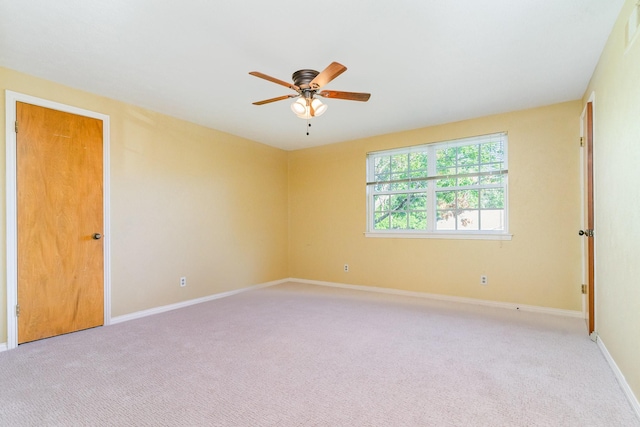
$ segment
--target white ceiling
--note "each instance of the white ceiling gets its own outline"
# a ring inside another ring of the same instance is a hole
[[[176,0],[0,0],[0,65],[13,69],[288,150],[343,141],[577,99],[583,94],[624,0],[350,0],[297,1],[289,0],[248,0],[242,1]],[[323,116],[313,119],[310,135],[306,136],[306,122],[294,116],[287,100],[256,107],[251,102],[293,93],[289,89],[249,75],[249,71],[259,71],[287,82],[297,69],[309,68],[321,71],[334,60],[349,68],[324,89],[372,93],[368,103],[323,98],[329,108]]]

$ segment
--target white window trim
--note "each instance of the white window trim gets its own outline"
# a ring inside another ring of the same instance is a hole
[[[366,188],[367,206],[367,230],[363,235],[368,238],[402,238],[425,239],[480,240],[498,240],[505,241],[512,240],[513,235],[509,233],[508,182],[508,140],[504,147],[504,166],[505,180],[504,184],[505,196],[504,218],[505,230],[495,231],[482,230],[448,231],[438,231],[433,228],[435,223],[431,220],[428,224],[429,230],[374,230],[372,225],[374,224],[374,213],[371,207],[373,192],[368,178],[373,176],[373,162],[367,162],[367,184]],[[367,158],[378,154],[391,155],[402,153],[421,152],[426,148],[442,146],[454,147],[468,145],[475,143],[482,143],[482,138],[491,138],[497,135],[507,136],[507,132],[498,132],[490,134],[468,137],[447,141],[442,141],[424,144],[418,146],[376,151],[367,153]],[[429,204],[429,213],[435,212],[436,190],[435,186],[431,185],[427,188]],[[434,179],[436,167],[435,162],[429,162],[428,166],[429,172],[429,180]]]

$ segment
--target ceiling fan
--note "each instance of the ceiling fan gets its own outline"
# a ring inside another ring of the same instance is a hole
[[[291,98],[300,98],[290,106],[293,111],[299,118],[308,119],[319,116],[326,111],[327,105],[322,103],[319,99],[315,98],[316,95],[326,98],[331,98],[366,102],[371,97],[369,93],[350,92],[326,90],[319,90],[348,69],[345,66],[336,62],[332,62],[329,66],[320,73],[316,70],[306,69],[299,70],[293,73],[292,77],[293,83],[289,83],[272,77],[257,71],[250,72],[249,74],[295,90],[296,94],[285,95],[274,98],[253,102],[253,105],[262,105]]]

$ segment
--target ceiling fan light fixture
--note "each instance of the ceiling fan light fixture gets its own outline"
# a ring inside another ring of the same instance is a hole
[[[292,110],[296,116],[302,119],[309,119],[320,116],[327,110],[328,106],[320,101],[319,99],[311,99],[311,107],[313,107],[314,113],[313,117],[311,114],[311,110],[307,104],[307,98],[300,98],[291,105]]]
[[[300,98],[291,104],[291,108],[294,113],[298,116],[300,117],[302,115],[306,114],[308,111],[306,104],[306,100],[304,98]]]
[[[314,108],[315,117],[321,116],[327,109],[328,107],[327,105],[322,103],[319,99],[313,99],[312,104],[313,110]]]

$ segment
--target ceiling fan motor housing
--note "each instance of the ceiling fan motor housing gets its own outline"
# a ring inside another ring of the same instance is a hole
[[[319,73],[318,71],[309,69],[303,69],[297,71],[292,74],[292,78],[295,85],[302,89],[306,89],[310,88],[309,84]]]

